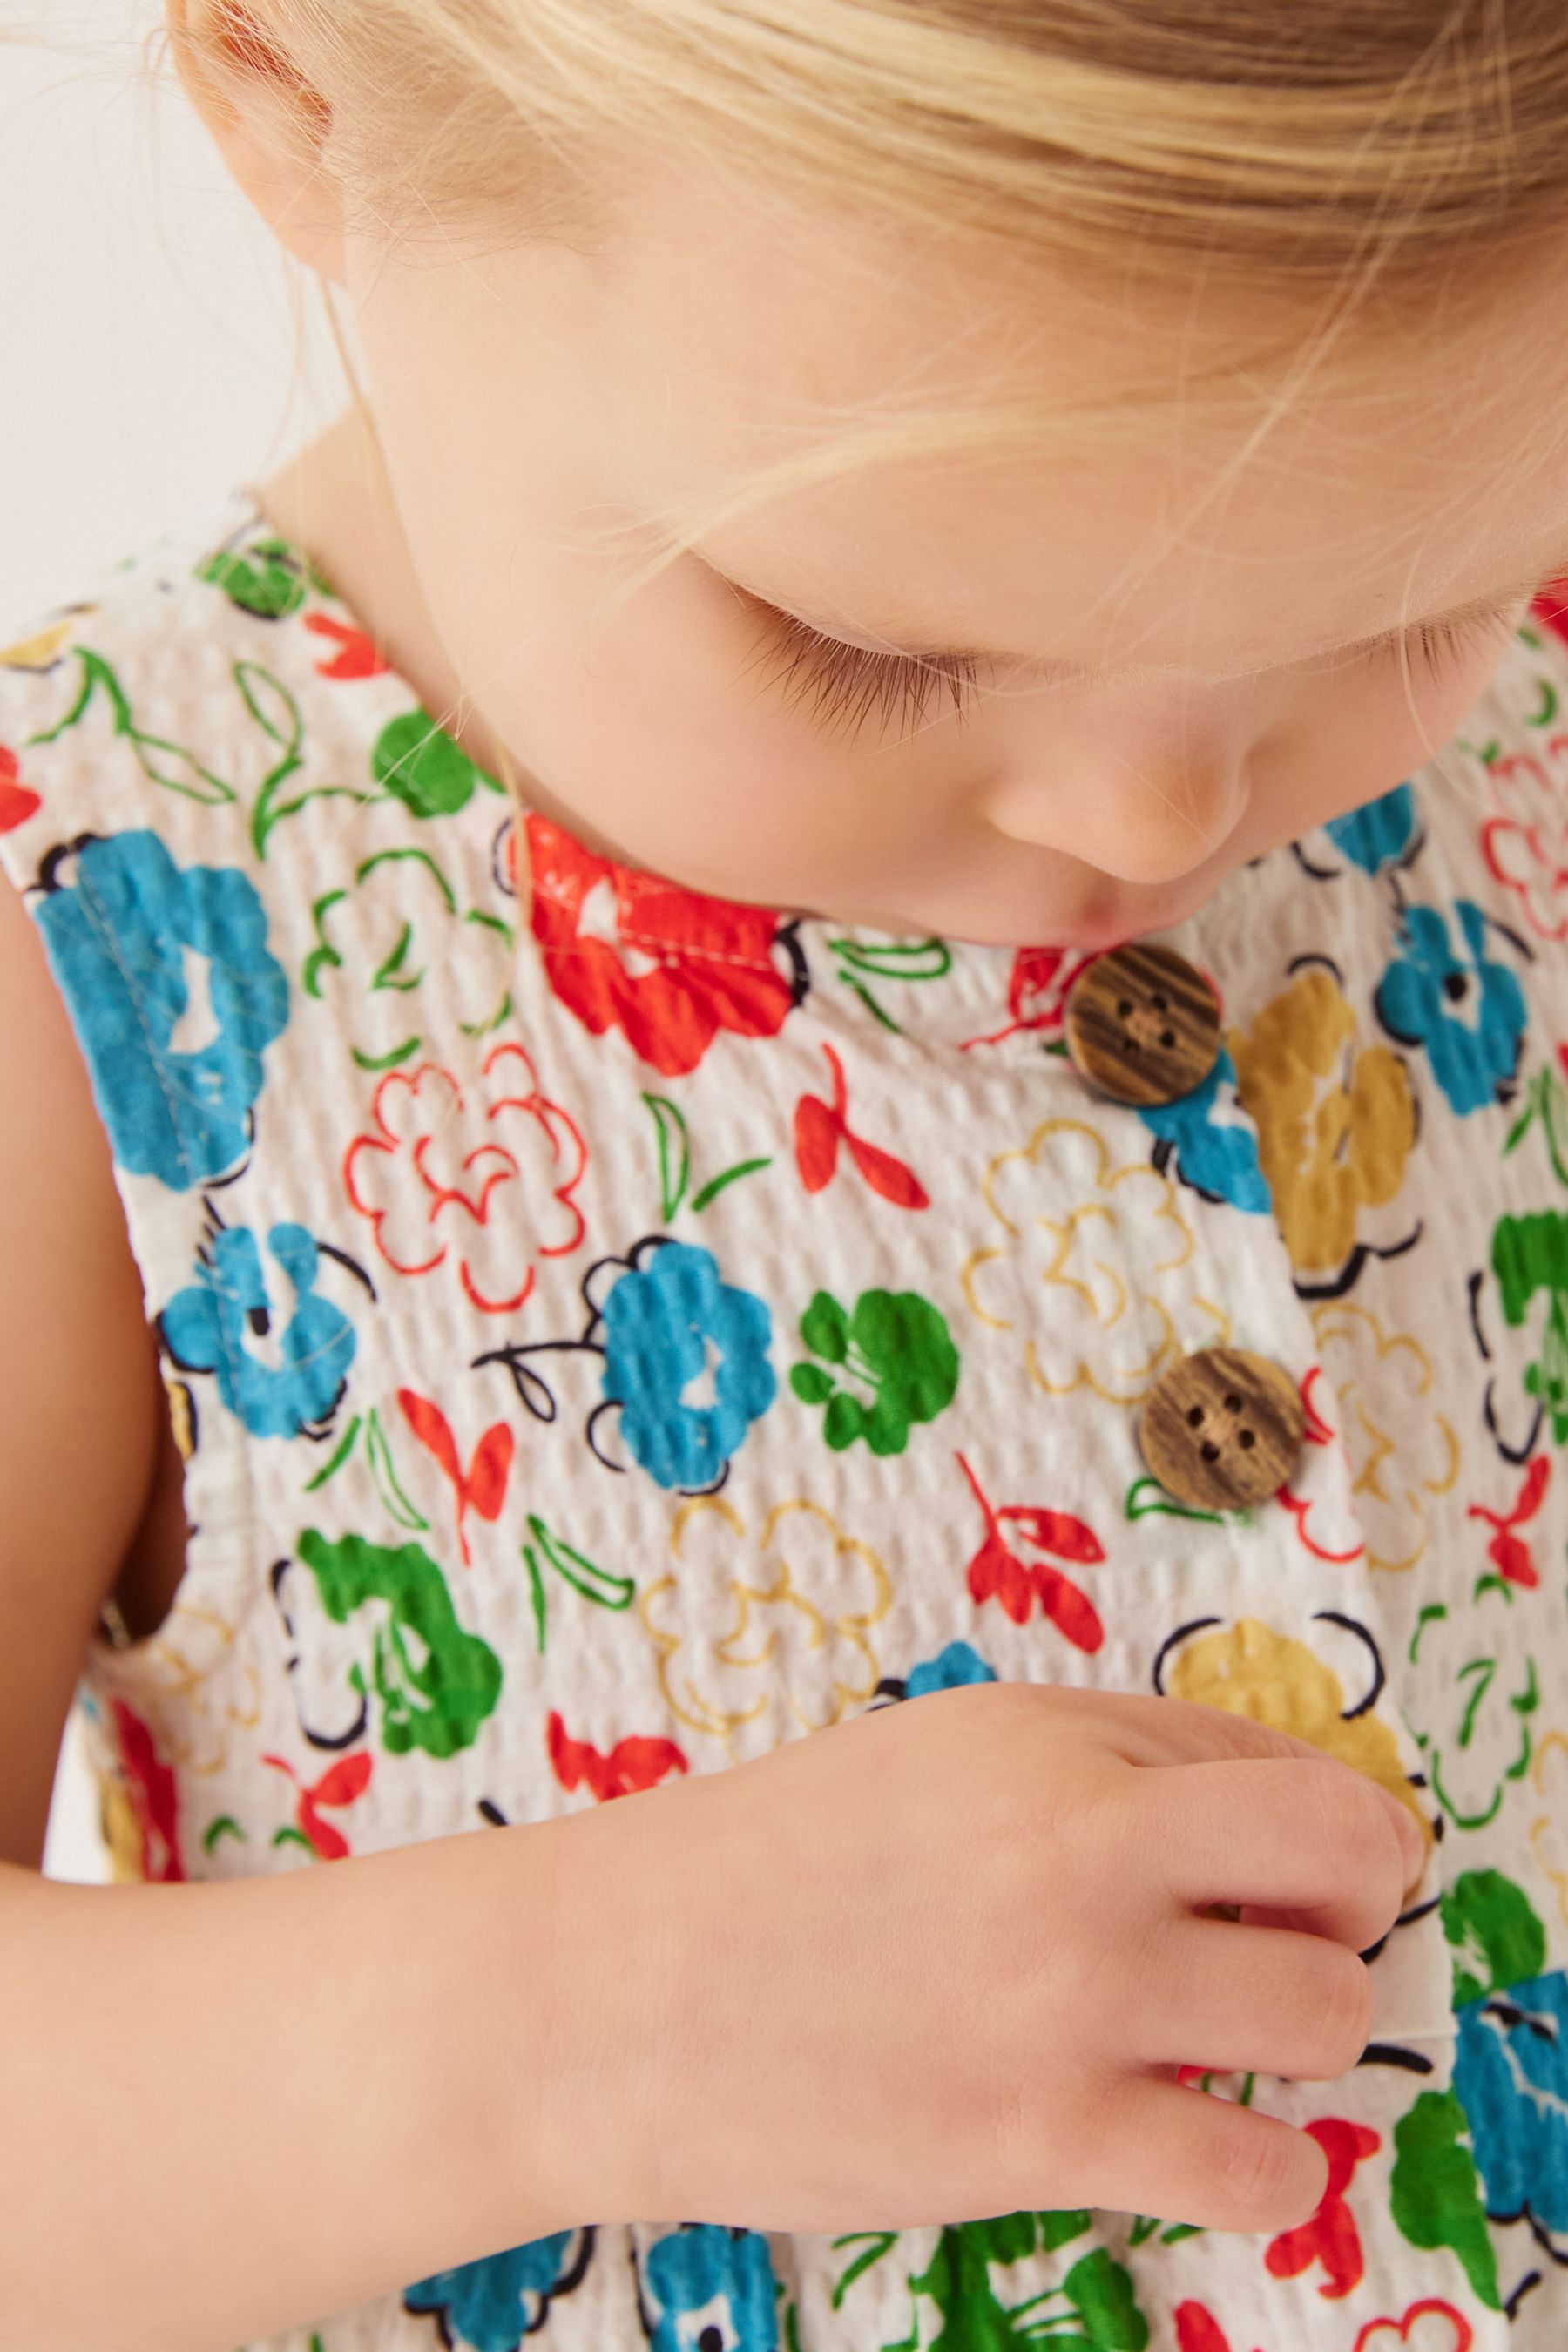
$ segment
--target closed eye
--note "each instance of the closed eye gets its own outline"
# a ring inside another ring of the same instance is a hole
[[[769,640],[758,656],[783,688],[789,707],[809,704],[814,722],[858,735],[875,715],[884,732],[897,719],[902,730],[922,722],[934,697],[944,692],[951,699],[953,717],[962,722],[982,665],[970,656],[940,656],[921,660],[856,646],[828,636],[778,608],[752,598],[766,623]]]
[[[1465,660],[1486,636],[1512,629],[1515,607],[1469,615],[1461,620],[1424,624],[1408,631],[1404,638],[1393,636],[1376,650],[1379,658],[1397,658],[1404,642],[1413,646],[1430,674],[1439,676]]]
[[[972,656],[933,656],[921,660],[856,646],[827,635],[784,611],[748,593],[747,600],[764,620],[767,638],[758,656],[792,708],[808,704],[814,722],[857,736],[875,716],[883,732],[898,719],[901,730],[923,723],[934,698],[945,692],[960,724],[969,709],[984,664]],[[1400,658],[1403,647],[1412,647],[1429,675],[1439,676],[1464,660],[1488,634],[1512,629],[1514,607],[1449,621],[1422,624],[1379,642],[1365,657],[1376,662]]]

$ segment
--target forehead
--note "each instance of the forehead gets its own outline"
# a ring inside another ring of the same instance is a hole
[[[982,439],[963,453],[897,456],[850,468],[702,532],[699,550],[749,587],[850,633],[1093,664],[1168,666],[1226,676],[1300,658],[1548,572],[1568,553],[1568,443],[1558,390],[1568,357],[1568,242],[1544,243],[1414,300],[1375,296],[1314,369],[1301,367],[1323,299],[1288,289],[1076,273],[978,238],[897,225],[649,159],[608,243],[592,263],[574,262],[572,306],[586,370],[582,428],[599,436],[628,509],[679,518],[715,506],[765,467],[918,414],[956,410],[982,422]],[[986,411],[1026,404],[1041,421],[1027,440],[984,438]]]

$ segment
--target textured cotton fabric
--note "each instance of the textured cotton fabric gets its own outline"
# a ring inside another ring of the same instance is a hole
[[[1331,2164],[1324,2203],[1300,2228],[1252,2237],[1112,2211],[1028,2212],[942,2227],[801,2237],[666,2220],[574,2227],[275,2339],[268,2352],[993,2352],[1040,2344],[1141,2352],[1558,2352],[1568,2330],[1568,649],[1538,611],[1441,763],[1228,878],[1199,917],[1165,936],[1217,989],[1226,1051],[1196,1094],[1146,1113],[1091,1095],[1063,1052],[1060,1006],[1081,956],[900,937],[704,898],[608,863],[510,798],[425,716],[339,600],[242,497],[159,542],[0,657],[0,859],[36,921],[92,1075],[184,1455],[189,1561],[173,1616],[140,1643],[106,1620],[79,1694],[119,1875],[164,1881],[313,1870],[416,1840],[578,1811],[965,1681],[1026,1680],[1201,1700],[1287,1728],[1399,1792],[1430,1830],[1427,1875],[1370,1962],[1377,2009],[1362,2062],[1334,2083],[1190,2073],[1194,2095],[1240,2099],[1309,2128]],[[1271,1358],[1300,1388],[1308,1435],[1289,1482],[1256,1510],[1220,1517],[1174,1503],[1140,1458],[1138,1410],[1177,1352],[1219,1341]],[[81,1365],[81,1442],[91,1444],[95,1367]]]

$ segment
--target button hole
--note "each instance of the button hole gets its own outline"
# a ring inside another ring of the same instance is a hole
[[[1161,1033],[1160,1042],[1163,1047],[1168,1049],[1173,1046],[1175,1040],[1173,1032],[1168,1029]]]
[[[1205,1441],[1201,1449],[1203,1460],[1211,1463],[1218,1459],[1219,1448],[1211,1441]]]
[[[1236,1412],[1242,1410],[1243,1402],[1239,1395],[1233,1393],[1226,1395],[1225,1401],[1225,1407],[1226,1411]]]
[[[1167,1003],[1163,993],[1155,992],[1151,999],[1151,1003],[1153,1009],[1162,1013],[1167,1011]]]
[[[1195,1428],[1202,1425],[1205,1416],[1204,1408],[1199,1404],[1189,1409],[1186,1417],[1188,1425]]]
[[[1238,1444],[1243,1450],[1249,1450],[1256,1444],[1255,1433],[1244,1427],[1238,1432]]]

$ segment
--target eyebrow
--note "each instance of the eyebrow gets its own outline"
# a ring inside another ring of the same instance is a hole
[[[1568,579],[1568,555],[1561,561],[1491,593],[1478,596],[1439,613],[1413,616],[1393,628],[1300,657],[1310,661],[1372,653],[1394,645],[1413,632],[1455,626],[1502,611]],[[1051,677],[1068,676],[1081,682],[1107,678],[1115,674],[1109,669],[1068,661],[1043,659],[994,649],[942,647],[924,643],[898,643],[881,632],[867,630],[859,634],[881,639],[875,650],[914,662],[957,667],[991,666]],[[723,583],[826,637],[854,646],[833,628],[814,620],[774,595],[747,585],[703,557]]]

